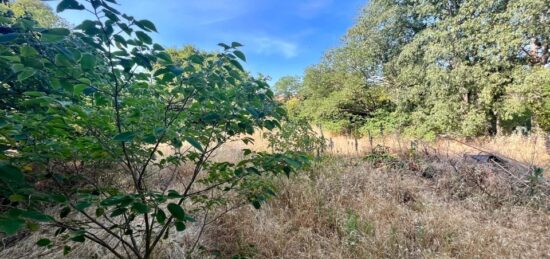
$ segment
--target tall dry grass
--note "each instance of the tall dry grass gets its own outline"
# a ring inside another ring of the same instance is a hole
[[[220,220],[207,231],[206,243],[211,251],[217,251],[225,257],[238,256],[253,256],[257,258],[546,258],[550,257],[550,214],[548,210],[548,197],[543,197],[544,201],[531,201],[534,197],[513,197],[518,194],[503,190],[517,183],[508,183],[497,178],[484,174],[484,189],[480,189],[476,179],[477,169],[466,165],[458,169],[467,176],[459,176],[444,162],[429,161],[424,164],[406,164],[404,169],[387,166],[377,167],[358,158],[331,158],[319,164],[308,173],[280,182],[281,195],[260,210],[245,208],[235,212]],[[431,177],[422,176],[425,170],[436,171]],[[542,207],[532,203],[542,202]]]
[[[260,211],[248,206],[238,207],[225,213],[224,209],[195,215],[197,222],[182,233],[172,233],[169,239],[163,241],[156,254],[156,258],[230,258],[236,256],[263,258],[550,258],[550,204],[547,186],[538,186],[533,193],[518,178],[510,177],[491,165],[479,164],[463,159],[464,154],[475,154],[481,152],[477,148],[500,154],[523,163],[549,168],[550,160],[539,137],[512,136],[470,141],[465,144],[443,139],[433,143],[425,143],[394,136],[372,139],[357,139],[340,136],[326,136],[333,141],[324,158],[308,171],[287,179],[273,180],[280,191],[278,197],[264,205]],[[41,237],[51,235],[50,231],[44,230],[0,251],[1,258],[111,258],[108,252],[90,242],[75,246],[68,257],[62,255],[60,251],[37,248],[34,243]],[[215,159],[219,161],[237,161],[242,158],[240,151],[244,147],[259,150],[269,149],[261,135],[255,135],[256,142],[253,146],[234,141],[216,153]],[[184,182],[188,170],[184,167],[160,173],[155,182],[162,185],[172,174]],[[391,147],[391,155],[366,161],[364,157],[379,145]],[[204,229],[193,254],[187,254],[195,243],[205,221],[211,222]],[[415,143],[415,152],[410,152],[411,142]],[[178,188],[177,182],[169,188]]]

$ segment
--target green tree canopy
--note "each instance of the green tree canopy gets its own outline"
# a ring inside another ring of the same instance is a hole
[[[533,119],[541,126],[545,122],[544,107],[546,93],[541,93],[547,83],[542,79],[548,68],[550,39],[549,24],[550,1],[546,0],[492,0],[418,1],[372,0],[362,10],[356,24],[347,32],[342,46],[327,53],[325,58],[320,64],[306,70],[304,78],[304,93],[308,102],[314,103],[314,107],[333,107],[323,111],[319,108],[315,114],[310,114],[313,119],[335,122],[342,120],[338,115],[350,113],[367,124],[383,118],[374,118],[381,114],[395,118],[386,128],[399,127],[414,135],[429,136],[441,133],[451,133],[468,136],[510,132],[518,126],[530,127]],[[373,112],[387,106],[377,100],[388,97],[396,108]],[[532,96],[538,96],[534,102]]]
[[[285,99],[287,100],[294,96],[296,96],[301,88],[302,84],[302,81],[300,77],[294,76],[286,76],[281,78],[275,83],[274,88],[275,93],[277,96],[281,96]]]
[[[32,16],[33,20],[37,22],[39,26],[44,27],[50,28],[57,27],[68,27],[68,23],[63,19],[54,13],[54,12],[47,4],[42,1],[38,0],[17,0],[11,2],[7,0],[0,4],[0,10],[11,10],[17,18],[28,14]]]

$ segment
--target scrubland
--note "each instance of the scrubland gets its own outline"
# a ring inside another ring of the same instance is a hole
[[[446,139],[430,143],[389,136],[382,138],[360,139],[338,136],[326,136],[332,144],[310,169],[288,178],[273,180],[278,192],[277,196],[258,210],[249,205],[240,204],[195,216],[197,220],[184,234],[175,234],[163,242],[157,253],[156,258],[430,258],[550,258],[550,186],[548,180],[549,155],[544,149],[542,139],[538,137],[511,136],[464,142]],[[59,252],[39,249],[34,244],[41,234],[35,234],[26,237],[0,252],[1,258],[65,258]],[[108,252],[90,243],[74,248],[69,258],[108,258]],[[241,158],[236,151],[244,147],[242,143],[235,142],[220,150],[214,159],[221,161],[237,161]],[[474,161],[469,155],[481,153],[481,149],[503,157],[507,160],[499,164]],[[256,135],[256,145],[248,146],[257,149],[269,149],[262,136]],[[176,177],[185,178],[186,168],[177,168]],[[546,175],[534,177],[535,167],[543,168]],[[163,177],[170,175],[164,171]]]

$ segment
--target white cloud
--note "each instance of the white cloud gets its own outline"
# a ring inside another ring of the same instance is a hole
[[[303,17],[310,18],[317,15],[321,12],[326,8],[332,4],[333,0],[307,0],[300,3],[299,4],[297,10],[299,15]]]
[[[170,22],[178,24],[182,26],[204,26],[218,23],[237,18],[246,14],[254,9],[254,0],[241,0],[237,1],[231,0],[157,0],[153,1],[139,0],[123,0],[123,5],[130,13],[135,14],[153,11],[160,15],[155,15],[155,20],[159,22]]]
[[[283,56],[286,58],[292,58],[298,56],[298,48],[297,44],[287,41],[279,39],[268,37],[258,37],[250,40],[248,45],[252,45],[251,46],[253,50],[260,54],[269,55],[278,54]]]

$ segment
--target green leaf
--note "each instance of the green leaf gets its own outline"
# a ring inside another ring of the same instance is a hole
[[[81,243],[85,242],[85,238],[84,233],[77,232],[76,235],[75,235],[70,239],[75,242],[79,242]]]
[[[157,141],[157,137],[155,135],[151,134],[148,134],[144,136],[143,141],[146,143],[151,144],[155,144]]]
[[[81,67],[83,71],[93,71],[96,65],[96,61],[95,56],[94,56],[90,54],[84,54],[81,59],[80,64],[81,62]]]
[[[232,53],[236,56],[243,61],[246,62],[246,58],[243,52],[239,51],[240,50],[236,50]]]
[[[68,67],[72,65],[71,61],[63,54],[57,54],[55,57],[55,65],[63,67]]]
[[[38,57],[26,57],[28,58],[23,58],[21,61],[23,65],[29,68],[33,68],[39,70],[40,70],[44,68],[44,64],[42,59]]]
[[[243,45],[241,43],[237,42],[232,42],[231,47],[234,48],[242,47]]]
[[[35,232],[39,230],[40,229],[40,225],[34,222],[28,222],[27,221],[26,226],[31,232]]]
[[[200,55],[194,54],[189,57],[189,59],[190,59],[192,63],[199,64],[199,65],[203,63],[204,61],[204,57]]]
[[[164,52],[160,52],[156,54],[157,57],[167,62],[171,63],[173,62],[170,55],[168,53]]]
[[[44,238],[39,240],[35,243],[39,246],[42,247],[47,246],[51,244],[51,241],[48,239]]]
[[[121,207],[122,208],[117,208],[111,212],[110,217],[115,217],[119,216],[123,214],[127,211],[127,208]]]
[[[23,93],[23,95],[31,97],[39,97],[47,95],[43,92],[37,91],[27,91]]]
[[[43,34],[47,34],[63,36],[68,36],[70,34],[70,30],[65,28],[50,28],[52,29],[48,29],[42,32]]]
[[[55,42],[63,40],[64,38],[70,34],[70,30],[63,28],[52,28],[54,29],[49,29],[42,32],[42,34],[41,41],[48,42]]]
[[[152,39],[144,32],[140,31],[136,31],[135,33],[139,40],[147,44],[152,44]]]
[[[160,45],[156,43],[153,45],[153,49],[157,51],[164,51],[164,48]]]
[[[80,95],[88,86],[89,85],[82,84],[78,84],[73,87],[73,93],[76,95]]]
[[[56,11],[59,12],[63,12],[63,11],[68,9],[81,10],[85,9],[85,7],[77,2],[76,0],[62,0],[58,5]]]
[[[169,71],[173,73],[173,74],[177,76],[181,75],[184,71],[183,68],[182,68],[178,66],[169,66],[167,67]]]
[[[182,198],[183,196],[176,191],[174,190],[169,190],[168,193],[167,198],[170,199],[178,198]]]
[[[21,171],[17,168],[8,164],[0,163],[0,180],[4,181],[8,183],[23,183],[24,181],[24,177]]]
[[[145,204],[140,202],[136,202],[132,204],[132,210],[137,213],[140,214],[144,214],[149,212],[150,210],[149,206],[148,206]]]
[[[159,208],[155,215],[156,218],[158,223],[163,224],[164,224],[166,219],[166,215],[163,210]]]
[[[194,147],[198,150],[202,152],[204,152],[204,151],[201,145],[198,141],[191,137],[187,137],[185,138],[187,142],[188,142]]]
[[[8,34],[4,34],[0,35],[0,43],[5,43],[10,42],[16,39],[20,34],[21,33],[6,33]]]
[[[125,132],[117,135],[113,138],[113,140],[121,142],[128,142],[134,139],[135,135],[135,133],[131,132]]]
[[[169,211],[172,215],[173,217],[180,221],[186,220],[185,219],[185,213],[181,206],[177,204],[173,203],[171,203],[167,205],[168,212]]]
[[[66,227],[61,227],[59,228],[55,231],[54,236],[57,236],[65,232],[67,229]]]
[[[115,42],[125,47],[127,47],[127,43],[125,39],[121,36],[117,34],[113,35],[113,38]]]
[[[43,213],[33,210],[31,210],[23,212],[21,216],[30,219],[35,220],[41,222],[49,222],[54,220],[51,216],[43,214]]]
[[[98,207],[95,212],[96,217],[100,217],[103,216],[105,211],[104,208]]]
[[[260,209],[261,208],[261,204],[258,200],[254,200],[251,202],[254,208],[256,209]]]
[[[119,17],[113,12],[107,9],[104,9],[103,11],[106,17],[113,22],[117,22],[120,21]]]
[[[18,81],[23,81],[33,76],[36,72],[36,70],[32,68],[26,67],[28,68],[24,68],[20,73],[18,73],[17,77]]]
[[[206,122],[210,122],[217,121],[222,118],[222,115],[212,112],[210,112],[203,116],[202,115],[202,120]]]
[[[11,235],[15,233],[22,228],[25,222],[21,219],[12,218],[8,219],[0,218],[0,232],[3,232],[8,235]]]
[[[21,58],[19,56],[15,56],[10,55],[6,56],[0,56],[0,58],[1,58],[14,63],[18,63],[21,62]],[[17,64],[20,65],[22,64]]]
[[[60,218],[65,218],[70,213],[71,209],[68,207],[64,207],[60,212]]]
[[[186,228],[185,224],[184,223],[180,221],[177,221],[174,223],[177,231],[180,232],[185,230]]]
[[[85,34],[89,36],[93,36],[98,34],[101,32],[99,28],[96,26],[97,24],[96,22],[89,20],[84,20],[81,24],[76,27],[75,28],[75,29],[80,30],[82,30]]]
[[[227,50],[231,48],[230,46],[224,43],[219,43],[218,46],[220,46],[224,48],[224,50]]]
[[[27,45],[25,45],[20,48],[21,56],[26,57],[30,57],[38,55],[38,53],[35,48],[32,47]]]
[[[13,194],[9,196],[9,200],[13,202],[20,202],[25,201],[25,197],[21,195],[17,194]]]
[[[67,201],[67,197],[63,195],[59,194],[51,194],[50,197],[53,201],[60,203],[65,203]]]
[[[242,66],[237,60],[233,59],[231,59],[230,62],[232,64],[240,70],[244,72],[244,68]]]
[[[264,127],[268,129],[269,130],[273,130],[275,127],[275,123],[274,125],[273,121],[267,120],[264,123]]]
[[[83,211],[84,210],[92,205],[91,203],[86,201],[81,201],[83,202],[80,202],[75,205],[75,209],[79,211]]]
[[[72,248],[69,246],[64,246],[63,251],[63,255],[65,255],[69,254]]]
[[[147,20],[140,20],[135,22],[138,27],[146,31],[150,32],[152,31],[157,32],[157,30],[155,26],[151,21]]]

